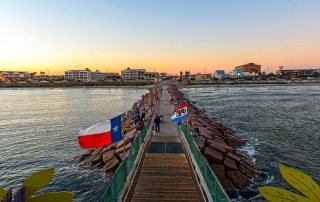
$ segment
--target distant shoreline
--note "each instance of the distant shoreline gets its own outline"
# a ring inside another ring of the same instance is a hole
[[[0,83],[0,89],[5,89],[26,88],[120,88],[141,89],[146,89],[150,88],[154,86],[154,82],[127,82],[115,83],[107,82],[109,83],[102,82],[98,82],[100,83]]]
[[[320,83],[269,83],[271,84],[264,83],[258,84],[260,83],[251,83],[253,84],[247,83],[241,83],[237,84],[237,83],[228,84],[206,83],[202,83],[200,84],[181,84],[180,83],[179,88],[211,88],[209,87],[221,88],[232,87],[230,88],[237,87],[257,87],[276,86],[320,86]]]

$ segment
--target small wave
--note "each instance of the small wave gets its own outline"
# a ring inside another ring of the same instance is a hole
[[[268,174],[267,180],[263,183],[266,184],[271,184],[274,180],[274,176],[273,175],[269,176]]]

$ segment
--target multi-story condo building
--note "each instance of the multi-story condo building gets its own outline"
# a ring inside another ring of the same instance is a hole
[[[249,63],[247,64],[235,67],[235,70],[240,70],[242,72],[257,73],[255,74],[261,73],[261,65],[258,65],[254,63]]]
[[[84,70],[71,70],[65,71],[65,79],[67,80],[80,81],[84,82],[86,81],[90,81],[91,79],[91,70],[87,68]]]
[[[135,80],[144,79],[144,78],[146,71],[145,69],[132,69],[128,68],[121,71],[121,78],[124,80]]]
[[[101,72],[97,70],[95,72],[91,72],[91,80],[99,81],[103,81],[109,79],[115,78],[119,78],[121,76],[117,73],[107,73]]]
[[[94,71],[94,72],[87,68],[84,70],[71,70],[65,71],[65,78],[66,80],[81,81],[83,82],[88,81],[93,81],[91,80],[98,81],[103,81],[109,79],[115,78],[119,78],[121,76],[117,73],[107,73],[101,72],[98,70]]]
[[[31,74],[27,72],[13,71],[0,71],[0,80],[6,81],[4,80],[19,81],[25,81],[31,78]]]

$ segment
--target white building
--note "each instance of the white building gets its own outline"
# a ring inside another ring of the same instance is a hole
[[[23,81],[27,80],[31,78],[31,74],[27,72],[11,71],[0,71],[0,80],[6,80],[19,81]]]
[[[135,80],[144,79],[144,78],[146,71],[145,69],[132,69],[128,68],[121,71],[121,78],[124,80]]]
[[[107,73],[101,72],[97,70],[95,72],[91,72],[91,80],[99,81],[103,81],[108,79],[117,78],[121,76],[117,73]]]
[[[80,81],[84,82],[85,81],[90,81],[91,79],[91,70],[87,68],[84,70],[71,70],[65,71],[65,79],[67,80]]]

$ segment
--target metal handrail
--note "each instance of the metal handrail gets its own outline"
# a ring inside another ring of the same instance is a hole
[[[126,185],[131,183],[132,174],[138,165],[141,157],[142,152],[141,149],[141,145],[146,143],[150,140],[150,136],[154,123],[155,116],[156,116],[159,104],[159,100],[157,100],[155,108],[154,113],[150,121],[145,125],[141,131],[141,134],[137,136],[134,140],[131,148],[129,152],[124,161],[123,160],[116,170],[114,174],[102,195],[98,200],[98,202],[114,202],[119,201]],[[138,156],[140,153],[140,157]]]
[[[191,160],[195,168],[195,172],[199,175],[200,182],[204,189],[204,191],[209,201],[228,202],[230,202],[230,199],[223,188],[214,172],[213,172],[211,168],[199,149],[198,148],[191,134],[188,130],[185,124],[184,124],[180,122],[179,124],[180,128],[180,135],[181,133],[184,135],[181,135],[182,140],[186,143],[186,147],[191,158]]]
[[[137,157],[140,150],[141,145],[145,142],[148,133],[148,129],[150,129],[150,122],[148,122],[141,131],[141,134],[137,136],[134,140],[131,148],[128,154],[116,170],[108,185],[102,195],[98,200],[98,202],[114,202],[118,201],[120,194],[126,183],[128,175],[129,176],[134,165]]]

